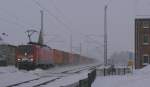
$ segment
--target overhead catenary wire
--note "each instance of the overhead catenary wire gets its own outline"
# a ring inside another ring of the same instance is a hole
[[[104,4],[108,6],[111,2],[113,0],[107,0],[106,4]]]
[[[70,31],[71,35],[70,33],[70,45],[71,51],[70,51],[72,55],[72,31],[70,27],[56,16],[50,11],[43,6],[37,1],[35,0],[31,0],[34,2],[43,10],[48,13],[48,14],[54,18],[55,18],[56,21],[62,24],[65,28],[66,29],[69,31]],[[71,55],[71,57],[72,57],[72,56]]]
[[[71,33],[72,36],[72,30],[70,26],[69,26],[65,23],[63,23],[65,22],[59,19],[61,18],[59,18],[55,15],[49,10],[46,8],[40,3],[36,0],[32,0],[36,5],[45,11],[49,14],[49,16],[53,17],[54,19],[65,27],[65,29],[69,30]],[[81,33],[79,34],[84,36],[84,34],[80,32],[77,33]],[[60,13],[62,11],[60,10],[55,6],[57,9],[57,11],[58,9]],[[48,18],[49,18],[49,17],[48,16]],[[70,22],[70,21],[69,20],[69,22]]]
[[[54,0],[49,0],[52,2],[49,4],[53,5],[53,6],[56,10],[61,16],[61,18],[62,16],[64,20],[65,18],[65,21],[68,21],[66,22],[71,23],[71,21],[70,20],[66,20],[67,18],[66,17],[60,8],[57,7]]]
[[[35,0],[31,0],[34,2],[42,9],[48,13],[48,14],[54,18],[56,19],[54,20],[56,20],[63,25],[64,25],[64,27],[70,31],[71,31],[70,27],[65,23],[56,16],[50,11],[43,6],[37,1]]]
[[[65,28],[71,32],[70,37],[70,42],[71,40],[70,45],[70,49],[71,47],[72,48],[72,29],[71,30],[70,26],[68,26],[65,22],[64,24],[64,20],[63,22],[59,17],[55,15],[48,9],[43,6],[40,2],[36,0],[32,0],[39,8],[43,10],[47,13],[48,13],[49,17],[53,17],[56,21],[63,25]],[[60,11],[56,6],[53,8],[57,9],[57,11],[61,13],[61,9]],[[84,36],[84,34],[80,32],[78,32],[80,35]],[[71,54],[72,52],[72,50],[73,49],[71,49]]]
[[[1,13],[5,13],[3,14],[7,15],[13,19],[15,19],[15,21],[18,21],[14,23],[13,21],[13,24],[17,23],[15,24],[17,24],[29,27],[30,26],[36,27],[32,25],[34,24],[32,24],[28,22],[28,23],[22,20],[21,19],[11,12],[6,10],[7,9],[1,8],[0,7]],[[7,21],[8,21],[8,20],[7,19]]]
[[[4,21],[3,22],[15,25],[19,26],[18,27],[26,29],[26,26],[13,21],[8,20],[4,18],[0,17],[0,21]]]

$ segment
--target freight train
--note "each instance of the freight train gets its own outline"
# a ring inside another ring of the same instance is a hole
[[[16,50],[16,66],[20,69],[35,69],[37,67],[43,68],[44,69],[55,66],[64,65],[73,65],[89,63],[95,60],[93,60],[93,59],[85,57],[86,56],[82,56],[78,54],[70,54],[72,53],[62,51],[57,49],[53,49],[45,45],[43,45],[36,43],[30,42],[29,44],[25,45],[19,45]]]

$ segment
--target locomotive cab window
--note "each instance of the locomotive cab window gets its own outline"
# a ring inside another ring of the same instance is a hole
[[[30,45],[22,45],[18,47],[19,52],[23,54],[27,53],[28,54],[32,53],[33,49],[34,48]]]

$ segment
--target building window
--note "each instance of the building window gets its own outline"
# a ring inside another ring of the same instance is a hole
[[[143,65],[148,65],[149,63],[149,55],[143,55]]]
[[[144,45],[149,45],[149,36],[148,35],[144,35],[143,42]]]
[[[143,23],[143,27],[144,29],[148,29],[149,27],[149,22],[148,21],[144,21]]]

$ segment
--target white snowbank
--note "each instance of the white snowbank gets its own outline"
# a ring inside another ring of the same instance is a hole
[[[109,76],[103,77],[105,76],[101,77],[97,77],[96,80],[92,85],[92,87],[149,87],[150,81],[150,65],[142,69],[138,70],[134,70],[133,74],[129,74],[124,76]]]

